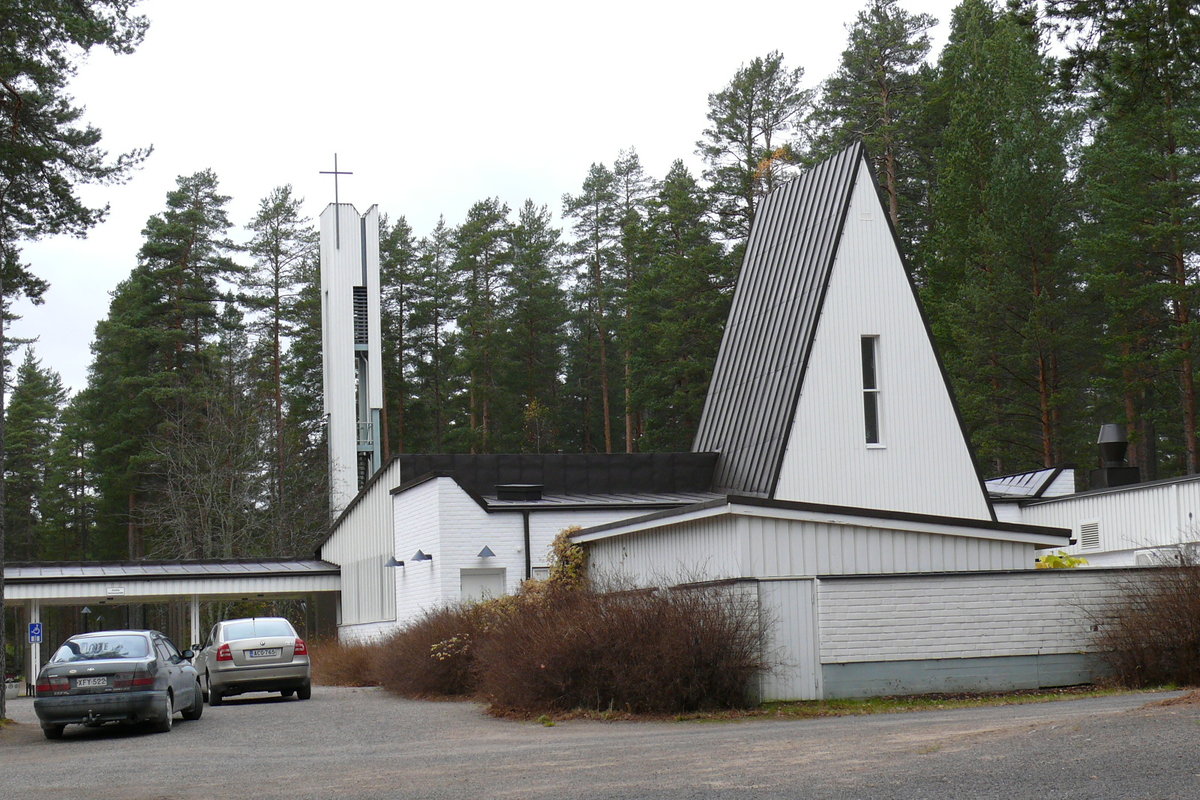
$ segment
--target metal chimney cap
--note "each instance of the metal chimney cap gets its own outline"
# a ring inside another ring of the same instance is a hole
[[[1099,436],[1097,440],[1097,444],[1114,443],[1127,443],[1128,439],[1126,434],[1125,425],[1118,423],[1107,423],[1101,425]]]

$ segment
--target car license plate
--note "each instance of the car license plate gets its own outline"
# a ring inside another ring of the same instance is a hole
[[[107,677],[84,677],[76,679],[75,685],[78,687],[90,687],[107,686]]]
[[[267,648],[263,649],[256,649],[248,650],[247,653],[248,657],[253,658],[261,658],[278,657],[281,652],[281,648]]]

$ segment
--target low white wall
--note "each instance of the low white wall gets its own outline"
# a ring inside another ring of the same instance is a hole
[[[821,636],[820,657],[822,663],[1005,656],[1080,652],[1090,649],[1094,614],[1114,598],[1121,573],[1105,570],[1034,570],[1013,573],[903,576],[820,580],[818,601]]]
[[[759,682],[763,701],[958,691],[980,691],[1057,686],[1090,681],[1102,675],[1103,665],[1094,653],[1093,635],[1127,582],[1137,579],[1139,569],[1005,571],[1001,572],[766,579],[758,581],[762,618],[769,623],[767,655],[775,668]]]

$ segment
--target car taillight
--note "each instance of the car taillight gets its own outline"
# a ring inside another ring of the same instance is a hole
[[[69,679],[62,677],[50,677],[39,681],[36,685],[36,692],[39,694],[50,694],[58,692],[69,692],[70,688],[70,684]]]
[[[222,644],[217,651],[216,659],[218,662],[223,661],[232,661],[233,657],[230,648],[228,644]]]
[[[154,685],[155,681],[155,677],[146,676],[136,673],[128,673],[114,676],[113,683],[113,689],[130,689]]]
[[[295,640],[294,651],[294,655],[307,655],[308,653],[306,644],[303,639],[298,638]]]

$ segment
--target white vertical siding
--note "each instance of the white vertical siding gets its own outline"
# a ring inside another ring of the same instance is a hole
[[[392,571],[384,565],[393,553],[393,509],[389,488],[400,482],[400,467],[398,462],[390,462],[375,483],[341,519],[337,527],[321,548],[321,558],[342,567],[342,623],[349,625],[395,619],[396,611]]]
[[[1024,569],[1033,567],[1033,545],[1017,542],[905,530],[748,515],[721,514],[690,522],[588,542],[589,561],[597,572],[640,585],[734,578]]]
[[[989,520],[991,516],[926,331],[866,165],[862,165],[856,183],[782,465],[775,498]],[[878,336],[877,367],[881,445],[868,447],[865,443],[860,345],[862,336]]]
[[[327,438],[331,465],[331,502],[335,513],[341,512],[357,493],[357,428],[353,288],[363,285],[363,249],[365,243],[368,262],[368,404],[374,409],[382,406],[378,268],[378,211],[374,205],[362,218],[351,204],[337,205],[331,204],[321,213],[321,283],[324,410],[329,422]],[[367,242],[363,240],[363,220],[366,224]],[[340,248],[336,244],[340,229]]]
[[[1079,543],[1063,549],[1088,559],[1094,565],[1133,564],[1135,550],[1200,541],[1200,479],[1136,486],[1094,494],[1083,494],[1025,506],[1022,510],[1022,523],[1069,528],[1078,541],[1081,523],[1099,522],[1100,548],[1085,551]]]
[[[667,585],[706,580],[719,580],[744,576],[742,565],[745,560],[745,537],[738,534],[739,518],[726,514],[696,521],[661,527],[647,532],[597,540],[586,544],[590,575],[602,583],[629,584],[636,586]]]
[[[761,619],[768,628],[764,653],[771,670],[760,677],[760,696],[764,699],[783,698],[805,700],[822,698],[816,580],[763,581],[758,584]]]

